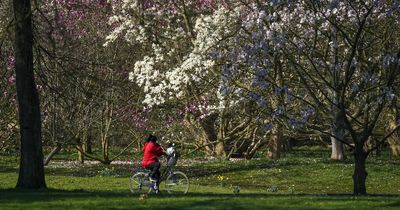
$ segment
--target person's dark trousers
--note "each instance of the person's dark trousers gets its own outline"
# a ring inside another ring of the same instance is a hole
[[[157,184],[159,183],[160,177],[160,173],[159,168],[160,170],[161,164],[159,162],[156,162],[152,163],[148,166],[145,168],[151,170],[150,175],[151,178],[157,180]]]

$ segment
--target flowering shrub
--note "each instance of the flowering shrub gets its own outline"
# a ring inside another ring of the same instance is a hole
[[[217,179],[220,183],[222,187],[226,187],[228,184],[229,177],[225,177],[225,176],[220,175],[216,177],[218,178]]]

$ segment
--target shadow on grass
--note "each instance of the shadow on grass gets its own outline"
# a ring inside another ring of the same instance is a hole
[[[0,173],[18,173],[19,171],[19,169],[14,167],[8,166],[1,166],[0,169]]]
[[[293,162],[288,161],[282,162],[267,160],[264,162],[258,161],[250,161],[246,164],[242,163],[238,163],[226,161],[227,162],[221,162],[220,165],[210,166],[199,165],[184,167],[179,167],[178,166],[176,170],[184,171],[190,178],[196,178],[207,177],[211,175],[236,172],[247,171],[269,169],[277,167],[282,168],[289,168],[297,164]]]
[[[49,194],[51,198],[58,198],[77,197],[77,198],[97,196],[104,197],[118,197],[137,196],[141,194],[135,193],[131,193],[128,191],[89,191],[80,189],[74,190],[46,189],[30,190],[10,188],[11,189],[0,189],[0,200],[18,199],[25,200],[34,200],[43,196],[49,196]],[[319,197],[323,198],[332,197],[347,197],[362,198],[375,197],[396,198],[400,198],[400,194],[369,194],[365,196],[354,196],[351,194],[342,193],[326,194],[308,194],[304,193],[298,194],[286,194],[264,193],[244,193],[240,194],[224,193],[203,193],[197,192],[189,193],[184,195],[176,194],[168,194],[167,192],[163,192],[159,194],[150,193],[149,196],[160,197],[184,197],[188,198],[193,197],[208,197],[247,198],[274,197]]]
[[[22,208],[29,207],[38,208],[65,209],[67,206],[72,209],[76,208],[81,209],[97,208],[104,209],[169,209],[186,209],[190,210],[199,209],[233,209],[237,210],[246,209],[299,209],[303,210],[308,209],[348,209],[344,206],[343,201],[351,201],[355,205],[373,205],[373,207],[389,207],[396,208],[400,207],[400,195],[388,194],[380,194],[355,197],[350,194],[282,194],[258,193],[240,194],[236,195],[229,193],[190,193],[186,195],[170,195],[165,192],[160,194],[148,194],[145,199],[141,199],[142,195],[138,194],[132,194],[126,191],[95,191],[73,190],[44,189],[38,190],[0,189],[0,202],[1,206],[11,208]],[[335,205],[331,208],[321,208],[321,205]],[[383,205],[380,200],[387,200]],[[365,204],[359,204],[361,200]]]

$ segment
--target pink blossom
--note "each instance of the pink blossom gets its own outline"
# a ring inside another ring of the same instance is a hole
[[[16,84],[15,83],[16,79],[15,78],[13,75],[10,77],[9,77],[8,81],[10,85]]]

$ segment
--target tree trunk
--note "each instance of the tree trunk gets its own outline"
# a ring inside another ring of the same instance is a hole
[[[212,142],[217,142],[218,138],[218,135],[214,124],[218,116],[217,114],[214,114],[210,115],[201,120],[200,123],[202,129],[204,133],[204,145],[209,145],[211,141]],[[221,152],[217,152],[216,150],[220,150],[222,148],[218,145],[220,144],[218,143],[215,145],[213,144],[209,146],[213,146],[211,148],[207,146],[208,147],[205,147],[207,155],[215,155],[220,156],[221,154]]]
[[[78,151],[78,159],[79,163],[83,164],[85,160],[84,159],[84,155],[83,148],[81,143],[80,143],[76,146],[79,148]]]
[[[375,137],[371,136],[370,136],[366,142],[365,145],[365,149],[366,151],[373,148],[377,145],[377,139]],[[378,156],[379,155],[380,155],[381,148],[379,147],[374,150],[370,152],[370,154]]]
[[[273,124],[271,131],[271,135],[270,139],[268,143],[268,150],[267,154],[268,158],[273,159],[279,159],[281,155],[282,149],[282,136],[281,127],[279,123],[277,122]]]
[[[107,138],[105,139],[103,139],[102,144],[103,157],[104,163],[108,165],[108,164],[112,163],[111,162],[109,155],[109,139]]]
[[[293,149],[292,145],[292,141],[289,137],[287,140],[283,140],[282,143],[282,152],[288,152],[292,150]]]
[[[224,142],[218,142],[215,147],[215,153],[217,157],[227,157],[226,151],[225,150],[225,146]]]
[[[366,162],[367,154],[363,149],[363,145],[355,145],[354,157],[355,159],[355,168],[353,176],[353,184],[354,188],[353,193],[355,195],[365,195],[367,194],[366,189],[366,179],[368,174],[366,170],[365,164]]]
[[[388,140],[388,141],[392,155],[396,157],[399,157],[400,155],[400,131],[398,130],[390,136]],[[396,128],[397,125],[397,121],[400,121],[400,114],[398,109],[394,108],[392,108],[392,112],[388,115],[389,122],[388,131],[389,132]]]
[[[334,160],[344,160],[345,158],[344,149],[344,144],[337,139],[341,139],[343,142],[345,138],[343,126],[340,126],[343,120],[340,109],[335,105],[332,105],[333,123],[331,127],[331,135],[332,133],[331,140],[332,147],[331,150],[331,159]],[[335,104],[338,104],[338,97],[339,93],[335,92],[333,92],[333,100]]]
[[[50,160],[52,159],[54,155],[58,153],[61,149],[61,147],[62,146],[58,145],[57,146],[53,148],[53,149],[46,158],[44,162],[44,164],[45,166],[49,164]]]
[[[273,120],[272,122],[272,126],[270,134],[270,139],[268,143],[268,147],[267,154],[268,158],[273,159],[279,159],[281,155],[283,147],[283,140],[282,127],[278,120]],[[275,56],[274,59],[274,64],[276,67],[275,71],[279,72],[276,74],[275,81],[277,81],[279,87],[284,87],[284,80],[282,66],[279,56]],[[270,101],[271,105],[272,110],[276,110],[279,108],[284,106],[283,92],[281,90],[279,93],[274,96],[272,96]]]
[[[339,138],[344,139],[344,137],[343,130],[342,130],[338,128],[334,125],[332,128],[331,133],[332,131],[331,142],[332,146],[331,151],[331,159],[334,160],[343,160],[345,159],[344,148],[343,143],[336,139]]]
[[[89,136],[88,134],[84,145],[84,151],[89,154],[93,154],[92,149],[92,137],[89,133]]]
[[[17,92],[19,115],[19,120],[21,140],[20,159],[20,164],[18,181],[16,187],[19,188],[29,189],[46,188],[44,171],[41,132],[41,121],[39,97],[37,91],[34,79],[33,64],[33,39],[31,5],[30,0],[13,0],[15,27],[15,43],[14,47],[15,57],[15,65]]]
[[[390,144],[391,154],[395,157],[400,157],[400,146],[399,144],[395,145],[394,144]]]
[[[260,137],[257,135],[257,131],[258,129],[256,126],[252,132],[251,143],[247,148],[246,152],[244,152],[244,157],[248,160],[252,158],[258,150],[266,144],[266,138]]]

